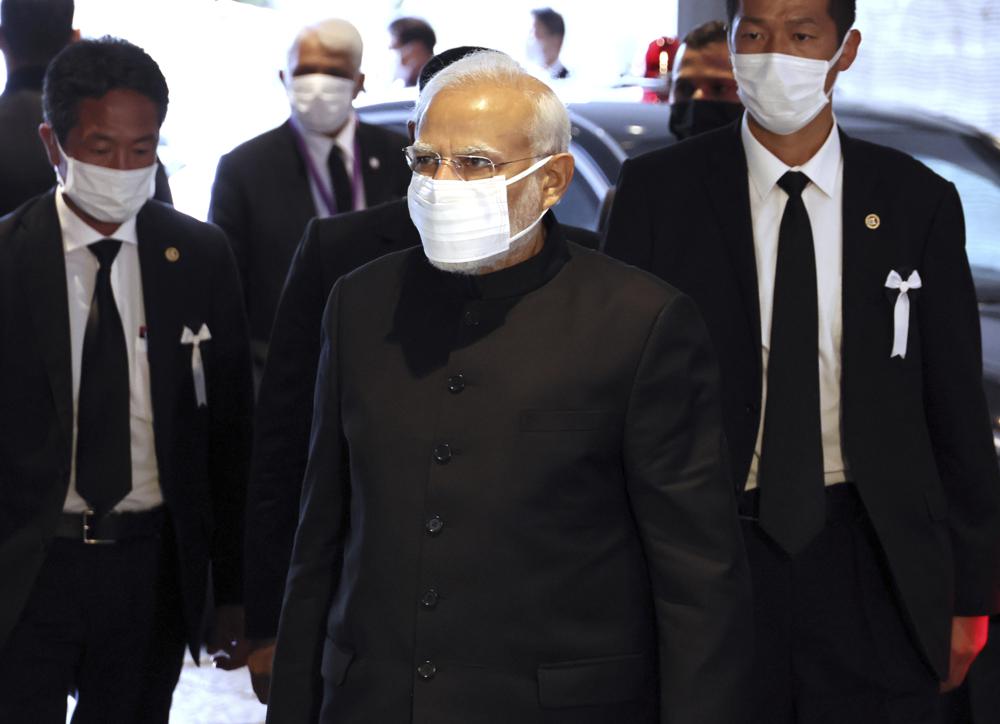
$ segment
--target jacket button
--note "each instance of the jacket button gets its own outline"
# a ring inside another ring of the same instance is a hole
[[[444,522],[438,515],[428,519],[425,525],[425,531],[431,536],[440,534],[444,526]]]
[[[464,374],[459,373],[448,378],[448,391],[455,394],[461,393],[465,388]]]
[[[471,327],[478,326],[479,322],[479,315],[473,310],[469,310],[465,312],[463,319],[463,323],[467,326]]]
[[[442,443],[434,448],[433,455],[435,461],[439,464],[443,465],[448,463],[452,457],[452,452],[449,445],[446,443]]]
[[[435,665],[430,661],[425,661],[417,667],[417,673],[424,681],[432,679],[435,675],[437,670]]]
[[[425,609],[434,609],[438,603],[439,599],[439,595],[436,589],[430,587],[423,595],[421,599],[421,606]]]

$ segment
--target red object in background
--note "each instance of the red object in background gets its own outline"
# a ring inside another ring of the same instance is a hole
[[[643,94],[643,102],[654,103],[667,103],[669,92],[669,80],[675,58],[681,43],[680,38],[665,36],[661,36],[650,43],[647,49],[645,57],[645,70],[644,77],[649,78],[659,78],[663,80],[666,88],[666,95],[662,90],[646,89]]]

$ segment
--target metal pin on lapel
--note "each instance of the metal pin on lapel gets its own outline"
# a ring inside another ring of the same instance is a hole
[[[180,254],[179,250],[175,247],[171,246],[165,250],[165,258],[170,262],[176,262],[180,259]]]
[[[881,220],[878,214],[871,213],[866,217],[865,222],[867,228],[871,230],[875,230],[879,228],[881,224]]]
[[[378,170],[380,167],[380,162],[379,158],[375,157],[371,157],[369,160],[369,165],[372,170]]]

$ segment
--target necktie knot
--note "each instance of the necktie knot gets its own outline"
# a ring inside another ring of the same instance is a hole
[[[788,171],[779,179],[778,184],[790,197],[800,197],[806,186],[810,183],[810,179],[803,172]]]
[[[121,245],[120,241],[109,239],[105,239],[91,244],[87,247],[98,260],[102,270],[108,270],[116,257]]]

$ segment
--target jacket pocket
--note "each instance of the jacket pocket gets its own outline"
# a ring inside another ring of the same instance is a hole
[[[651,672],[651,661],[647,655],[640,653],[619,656],[569,661],[540,665],[537,671],[540,703],[543,708],[604,705],[631,701],[641,698],[648,689]]]
[[[520,413],[519,424],[521,431],[530,432],[559,431],[576,431],[595,430],[611,426],[615,419],[613,413],[599,410],[527,410]]]
[[[321,674],[323,678],[336,686],[342,685],[346,677],[347,671],[354,657],[354,652],[342,650],[332,639],[327,638],[324,644],[321,666]]]

